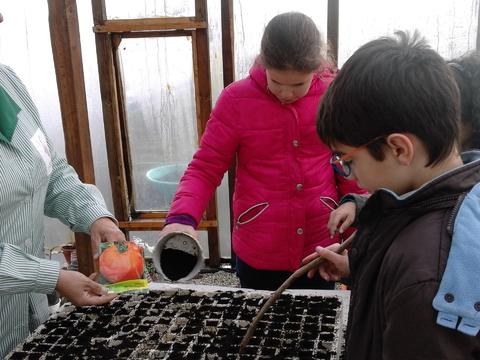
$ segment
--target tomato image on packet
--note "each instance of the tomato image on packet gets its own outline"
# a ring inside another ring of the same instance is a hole
[[[111,283],[117,283],[123,281],[143,278],[144,272],[144,261],[143,248],[132,242],[126,242],[124,243],[103,243],[100,245],[101,253],[99,257],[99,271],[104,279]]]

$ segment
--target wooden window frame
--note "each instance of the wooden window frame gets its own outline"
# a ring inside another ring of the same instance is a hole
[[[192,36],[192,59],[194,79],[196,115],[198,140],[203,135],[211,110],[211,93],[207,0],[195,0],[195,17],[163,17],[143,19],[125,19],[107,20],[105,0],[92,0],[92,7],[100,84],[109,169],[115,214],[121,229],[127,233],[131,231],[148,231],[161,230],[165,223],[166,211],[137,211],[133,208],[131,200],[132,192],[132,167],[126,122],[125,107],[119,62],[119,56],[117,50],[122,38],[137,38],[183,36]],[[210,201],[199,226],[199,230],[206,230],[208,234],[209,257],[207,264],[213,267],[219,266],[220,262],[216,197],[214,196]]]
[[[131,176],[131,161],[128,148],[128,134],[126,130],[124,102],[121,75],[117,69],[118,57],[116,51],[122,38],[139,38],[153,36],[192,36],[194,74],[196,101],[197,131],[199,139],[205,128],[211,109],[211,93],[209,60],[207,0],[195,0],[195,17],[156,18],[107,20],[105,0],[92,0],[92,7],[97,54],[109,169],[114,205],[114,212],[122,229],[126,232],[136,230],[145,231],[162,229],[167,212],[135,212],[129,201],[132,191]],[[67,159],[76,170],[81,180],[88,183],[95,184],[84,82],[76,0],[48,0],[50,30],[64,130]],[[234,45],[233,0],[221,0],[222,44],[224,87],[234,81]],[[212,199],[199,226],[200,230],[207,230],[210,256],[209,265],[218,266],[220,262],[218,238],[218,225],[215,199]],[[94,271],[93,255],[89,236],[85,234],[75,234],[80,271],[87,275]],[[338,52],[338,0],[328,0],[328,22],[327,37],[331,47],[331,56],[336,60]],[[229,170],[229,186],[231,230],[233,229],[232,207],[236,161]],[[236,255],[232,252],[233,263]],[[480,40],[477,36],[477,48]]]

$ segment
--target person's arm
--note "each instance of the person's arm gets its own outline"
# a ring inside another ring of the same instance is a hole
[[[355,205],[356,211],[356,215],[358,215],[364,206],[370,195],[369,193],[361,194],[350,193],[345,195],[340,199],[340,205],[342,205],[346,203],[352,203]]]
[[[358,214],[363,206],[364,202],[367,200],[369,195],[367,191],[360,188],[355,181],[346,178],[336,173],[335,174],[335,178],[337,186],[337,189],[340,200],[338,208],[331,212],[327,226],[332,239],[336,232],[342,234],[346,234],[347,237],[353,233],[354,229],[349,229],[350,226],[355,226],[355,221]]]
[[[52,163],[52,172],[50,176],[44,206],[44,215],[51,217],[56,218],[68,226],[75,232],[83,232],[91,235],[92,244],[94,253],[96,253],[100,242],[108,241],[112,242],[117,241],[121,242],[125,241],[125,236],[122,231],[117,227],[118,223],[111,213],[107,209],[103,198],[97,187],[93,185],[82,183],[74,169],[69,165],[64,157],[59,155],[53,148],[47,137]]]
[[[67,162],[65,158],[61,156],[56,152],[44,130],[38,111],[25,86],[12,69],[4,67],[5,74],[11,83],[13,88],[17,89],[18,97],[16,101],[20,101],[24,110],[28,112],[40,131],[39,140],[46,147],[45,152],[45,160],[48,164],[46,169],[51,170],[44,207],[44,212],[46,216],[57,218],[73,230],[88,233],[93,223],[98,219],[105,217],[110,218],[113,222],[117,222],[106,208],[103,198],[98,190],[95,186],[82,183],[79,179],[75,171]],[[104,230],[104,226],[105,222],[96,227]]]
[[[61,156],[49,145],[52,162],[52,172],[50,176],[44,207],[44,214],[50,217],[57,218],[76,232],[90,233],[90,228],[96,220],[106,217],[115,222],[113,215],[107,209],[103,198],[99,190],[93,185],[82,183],[74,169],[67,163],[66,159]]]
[[[47,294],[52,293],[55,289],[60,269],[59,263],[54,261],[39,258],[26,253],[16,246],[8,244],[0,244],[0,295],[5,295],[17,293],[24,293],[33,292]]]
[[[385,304],[385,327],[383,333],[383,359],[388,360],[421,359],[467,359],[474,358],[473,352],[476,344],[477,352],[479,348],[478,337],[471,337],[454,330],[446,328],[437,324],[436,319],[437,314],[432,305],[432,301],[438,289],[439,283],[435,281],[427,281],[408,286],[400,291],[390,301]]]
[[[56,290],[74,304],[79,306],[86,305],[98,305],[108,303],[116,297],[116,294],[108,294],[106,289],[102,286],[79,272],[73,271],[61,270],[58,262],[40,258],[27,254],[18,247],[10,244],[0,244],[0,296],[23,293],[34,293],[51,294]]]
[[[171,208],[167,218],[167,224],[173,217],[184,216],[190,216],[194,224],[180,223],[183,225],[192,227],[198,225],[210,199],[216,189],[220,184],[224,174],[230,166],[239,146],[239,139],[236,124],[241,120],[241,116],[237,113],[234,101],[229,94],[228,89],[223,91],[217,102],[208,122],[199,147],[187,169],[182,177],[173,200]]]
[[[329,218],[327,225],[330,235],[332,239],[336,232],[343,234],[351,226],[356,227],[357,223],[358,215],[371,194],[347,194],[341,198],[338,208],[331,212]]]

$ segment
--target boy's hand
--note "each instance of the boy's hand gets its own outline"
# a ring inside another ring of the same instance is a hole
[[[176,223],[172,223],[163,227],[163,228],[160,234],[160,238],[161,238],[170,233],[175,232],[182,232],[186,233],[190,235],[196,239],[198,239],[198,236],[196,230],[192,227],[193,226]]]
[[[343,234],[346,229],[354,222],[356,214],[356,203],[349,201],[341,205],[336,209],[330,213],[329,222],[328,220],[327,226],[331,238],[333,238],[336,232]]]
[[[92,280],[96,274],[92,274],[90,278],[77,271],[60,270],[59,278],[58,279],[56,289],[61,295],[65,297],[75,305],[77,306],[92,305],[99,305],[107,303],[114,299],[118,294],[107,294],[107,289],[101,285]]]
[[[310,270],[306,275],[310,278],[312,278],[318,270],[321,277],[328,281],[338,281],[342,278],[349,276],[350,272],[349,267],[349,262],[346,250],[341,254],[334,253],[340,246],[340,244],[336,243],[325,248],[318,246],[315,252],[311,254],[302,260],[302,264],[308,263],[320,256],[324,258],[325,260],[318,268]]]

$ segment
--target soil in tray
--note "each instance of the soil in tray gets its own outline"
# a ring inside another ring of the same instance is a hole
[[[249,323],[261,305],[262,299],[243,298],[234,292],[225,292],[210,297],[192,296],[192,291],[181,291],[168,294],[152,292],[144,295],[122,295],[108,307],[76,308],[65,319],[49,320],[39,335],[25,344],[11,359],[43,356],[42,359],[61,358],[65,352],[72,359],[120,358],[143,359],[151,355],[167,359],[197,359],[208,354],[210,359],[237,359],[238,347],[246,330],[246,325],[239,320],[243,318]],[[287,360],[298,359],[329,359],[334,358],[331,351],[336,330],[335,320],[337,315],[339,302],[318,300],[312,304],[303,301],[304,308],[299,307],[300,302],[290,297],[281,298],[282,305],[289,308],[288,314],[281,313],[274,307],[261,323],[245,350],[241,359],[270,359],[275,358]],[[306,313],[305,309],[323,307],[323,312],[312,315]],[[157,309],[157,315],[153,317],[148,315],[148,325],[144,322],[151,309]],[[119,309],[123,309],[123,313],[129,315],[118,315]],[[159,309],[158,303],[166,304]],[[106,324],[105,320],[110,318],[111,322]],[[292,302],[296,306],[287,306]]]

